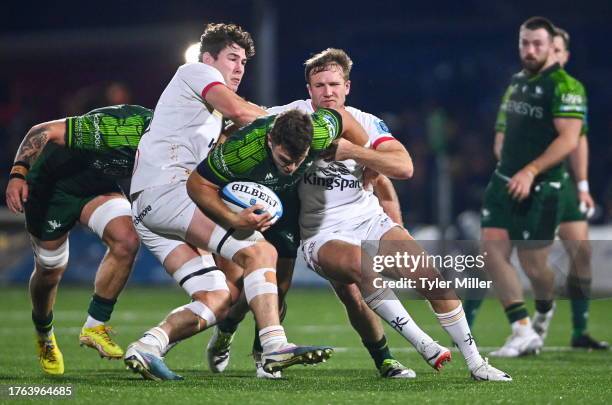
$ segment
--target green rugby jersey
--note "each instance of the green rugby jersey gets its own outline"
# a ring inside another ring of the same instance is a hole
[[[534,76],[529,76],[523,72],[514,75],[503,97],[494,130],[505,133],[500,162],[498,164],[498,171],[505,176],[511,176],[542,154],[558,135],[553,122],[554,118],[575,118],[583,120],[583,133],[587,132],[586,118],[587,106],[586,92],[581,83],[570,75],[557,64],[556,64]],[[538,180],[560,180],[565,170],[562,162],[538,175]]]
[[[73,154],[86,160],[89,167],[107,177],[116,178],[126,178],[131,176],[133,169],[135,155],[140,139],[147,129],[153,116],[152,110],[136,105],[119,105],[96,109],[82,116],[66,118],[66,129],[65,140],[66,148],[72,150]]]
[[[258,119],[251,124],[239,130],[228,138],[223,144],[217,146],[197,168],[198,173],[208,180],[222,187],[226,184],[235,181],[253,181],[266,186],[276,192],[286,191],[297,184],[306,171],[318,157],[342,132],[342,120],[340,115],[334,110],[322,108],[311,114],[313,125],[313,136],[309,153],[299,168],[291,175],[282,174],[273,162],[267,142],[267,136],[273,125],[276,116],[269,116]]]

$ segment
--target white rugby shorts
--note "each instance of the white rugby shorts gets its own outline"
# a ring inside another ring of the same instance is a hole
[[[187,193],[185,182],[180,182],[172,184],[145,189],[136,195],[132,204],[132,210],[134,225],[144,244],[158,259],[162,264],[169,253],[184,241],[190,224],[197,207]],[[237,251],[250,246],[265,238],[260,232],[244,231],[237,231],[216,225],[210,237],[209,246],[197,246],[231,260]]]
[[[399,225],[393,221],[384,213],[380,213],[367,220],[360,223],[336,227],[336,229],[322,232],[312,237],[302,241],[300,247],[305,261],[310,268],[325,278],[318,263],[318,250],[326,243],[333,240],[338,240],[358,246],[363,246],[366,251],[369,255],[374,256],[378,250],[378,242],[384,234],[394,227]]]
[[[195,210],[196,206],[187,194],[185,183],[181,182],[146,189],[136,195],[132,203],[132,213],[134,225],[144,244],[162,264],[170,252],[180,245],[185,243],[184,239]]]

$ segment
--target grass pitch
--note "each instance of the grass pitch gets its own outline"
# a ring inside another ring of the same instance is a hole
[[[232,349],[230,365],[224,374],[213,374],[208,371],[203,351],[211,332],[207,331],[178,345],[167,357],[167,365],[185,377],[185,381],[160,383],[142,380],[140,376],[125,370],[122,362],[102,360],[93,350],[78,347],[78,333],[84,321],[91,291],[83,288],[61,287],[55,309],[56,336],[64,356],[66,371],[64,376],[57,378],[46,376],[40,371],[35,354],[29,299],[25,287],[0,289],[0,387],[0,403],[16,403],[26,399],[9,399],[6,394],[8,386],[29,386],[72,385],[74,403],[103,404],[162,403],[166,404],[215,403],[404,403],[610,403],[612,399],[612,354],[569,350],[570,325],[569,306],[566,301],[560,301],[546,342],[548,349],[536,357],[503,360],[491,359],[492,364],[512,375],[512,383],[479,383],[471,381],[460,353],[453,351],[453,360],[440,374],[430,368],[398,334],[386,326],[387,337],[396,358],[417,372],[415,380],[384,380],[379,378],[371,360],[356,334],[350,327],[342,307],[330,290],[292,290],[288,298],[289,310],[285,326],[290,341],[307,344],[330,344],[338,349],[329,362],[315,367],[295,366],[284,371],[284,379],[277,381],[256,380],[250,354],[253,331],[252,317],[248,316],[240,327]],[[128,288],[119,299],[111,324],[117,332],[116,340],[124,347],[162,319],[169,310],[187,302],[183,292],[172,286],[164,289]],[[510,329],[497,301],[486,300],[473,331],[481,350],[485,353],[502,344]],[[592,301],[590,316],[590,332],[599,339],[612,340],[612,300]],[[449,337],[442,331],[425,301],[404,301],[416,321],[429,333],[445,345],[450,345]]]

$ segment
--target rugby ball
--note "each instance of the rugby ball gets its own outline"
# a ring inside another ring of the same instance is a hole
[[[275,222],[283,216],[283,205],[277,194],[267,187],[254,182],[241,182],[231,182],[223,187],[220,192],[221,197],[224,202],[232,211],[237,213],[251,206],[258,204],[265,208],[255,211],[255,213],[260,214],[264,212],[269,212],[272,216],[272,221]]]

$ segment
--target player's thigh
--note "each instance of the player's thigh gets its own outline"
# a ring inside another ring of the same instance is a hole
[[[562,222],[559,227],[558,234],[560,239],[564,241],[585,241],[589,239],[588,230],[588,225],[587,221],[579,220],[578,221]]]
[[[511,242],[508,230],[503,228],[496,228],[490,227],[481,229],[481,252],[485,257],[485,261],[488,256],[492,258],[500,258],[509,261],[512,250],[512,242]]]
[[[360,282],[362,251],[360,245],[351,240],[333,239],[325,241],[321,241],[320,247],[316,247],[317,251],[311,253],[312,257],[311,261],[313,261],[319,270],[325,277],[335,281],[346,283]]]
[[[132,204],[132,211],[135,223],[142,223],[150,230],[161,235],[171,235],[201,248],[205,248],[209,242],[210,236],[215,224],[201,212],[187,194],[185,182],[172,184],[146,189],[135,195]]]
[[[132,219],[131,206],[129,202],[122,194],[113,192],[101,195],[94,198],[85,205],[81,213],[80,222],[86,225],[103,240],[106,245],[110,247],[112,251],[125,256],[134,257],[138,250],[140,243],[138,235],[134,227]]]

